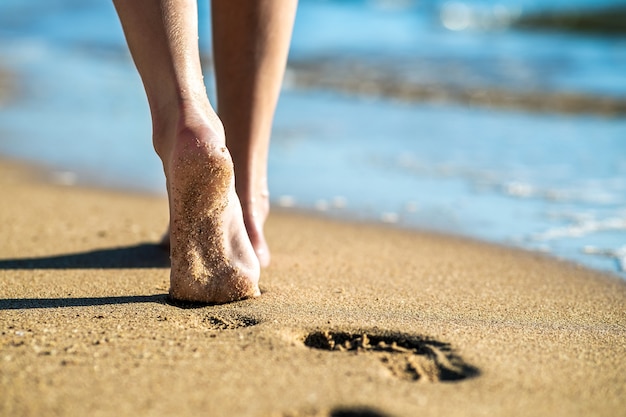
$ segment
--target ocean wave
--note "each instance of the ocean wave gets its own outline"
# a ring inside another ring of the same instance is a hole
[[[573,114],[593,114],[605,116],[618,117],[626,115],[626,97],[617,97],[577,92],[540,90],[523,90],[514,87],[522,82],[510,82],[501,79],[502,86],[494,85],[472,85],[467,76],[455,77],[438,71],[444,64],[450,73],[459,72],[466,74],[473,72],[464,61],[433,62],[428,60],[394,61],[382,60],[378,63],[371,61],[343,59],[334,57],[309,60],[291,61],[286,83],[293,88],[330,90],[363,96],[388,98],[406,102],[426,102],[446,104],[457,104],[470,107],[504,108],[517,109],[536,112],[551,112]],[[429,72],[417,78],[410,68],[419,68]],[[424,83],[423,79],[432,81]]]

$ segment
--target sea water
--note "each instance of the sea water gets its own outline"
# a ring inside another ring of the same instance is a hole
[[[502,90],[517,94],[577,94],[599,98],[626,99],[626,38],[593,36],[562,32],[520,31],[511,26],[518,17],[535,12],[620,4],[616,1],[519,1],[301,0],[292,45],[290,66],[276,116],[270,154],[270,186],[274,205],[322,212],[334,216],[458,234],[547,253],[626,277],[626,117],[589,110],[571,113],[443,100],[413,100],[340,88],[352,77],[384,77],[397,85],[428,85],[449,91]],[[111,2],[98,0],[4,0],[0,5],[0,67],[14,75],[10,96],[0,103],[0,154],[50,166],[55,180],[68,185],[83,182],[164,193],[161,165],[151,149],[149,113],[139,77],[133,67]],[[210,57],[208,4],[200,3],[200,28],[203,57]],[[298,83],[299,68],[311,68],[318,78],[337,80],[338,88]],[[207,65],[206,78],[212,95],[212,72]],[[322,72],[315,65],[325,63]]]

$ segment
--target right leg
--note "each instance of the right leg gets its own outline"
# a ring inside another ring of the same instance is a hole
[[[259,264],[246,232],[239,200],[235,192],[232,160],[226,147],[222,124],[209,103],[203,81],[198,48],[197,19],[197,6],[195,0],[114,0],[134,60],[143,81],[152,115],[154,147],[162,161],[166,177],[170,209],[171,283],[170,294],[173,298],[192,301],[221,303],[258,295]]]

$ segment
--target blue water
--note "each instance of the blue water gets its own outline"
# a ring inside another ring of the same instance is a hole
[[[436,230],[536,250],[626,277],[626,118],[581,114],[576,115],[503,109],[497,110],[458,104],[413,103],[297,87],[290,70],[277,112],[270,154],[270,187],[275,205],[318,211],[345,218],[386,222],[404,227]],[[114,9],[108,0],[4,0],[0,5],[0,66],[17,76],[14,98],[0,103],[0,154],[50,166],[52,179],[65,184],[91,183],[163,193],[163,175],[150,143],[150,119],[141,84],[130,59]],[[608,0],[546,1],[538,0],[499,2],[477,0],[461,2],[395,0],[391,1],[301,0],[291,52],[292,62],[347,60],[374,65],[421,82],[464,87],[493,87],[516,91],[546,91],[626,98],[626,39],[553,32],[525,32],[511,29],[510,22],[524,13],[620,3]],[[208,6],[201,3],[201,42],[205,54],[209,54]]]

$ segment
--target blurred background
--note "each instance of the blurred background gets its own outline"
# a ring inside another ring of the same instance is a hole
[[[349,219],[389,223],[401,227],[440,231],[543,252],[626,277],[626,0],[300,0],[288,71],[275,122],[270,155],[270,187],[274,205]],[[0,7],[0,157],[31,161],[49,168],[52,181],[69,186],[84,183],[164,194],[164,180],[159,161],[152,151],[149,112],[140,81],[132,63],[112,3],[106,0],[2,0]],[[208,2],[200,2],[201,49],[209,91],[213,94]]]

